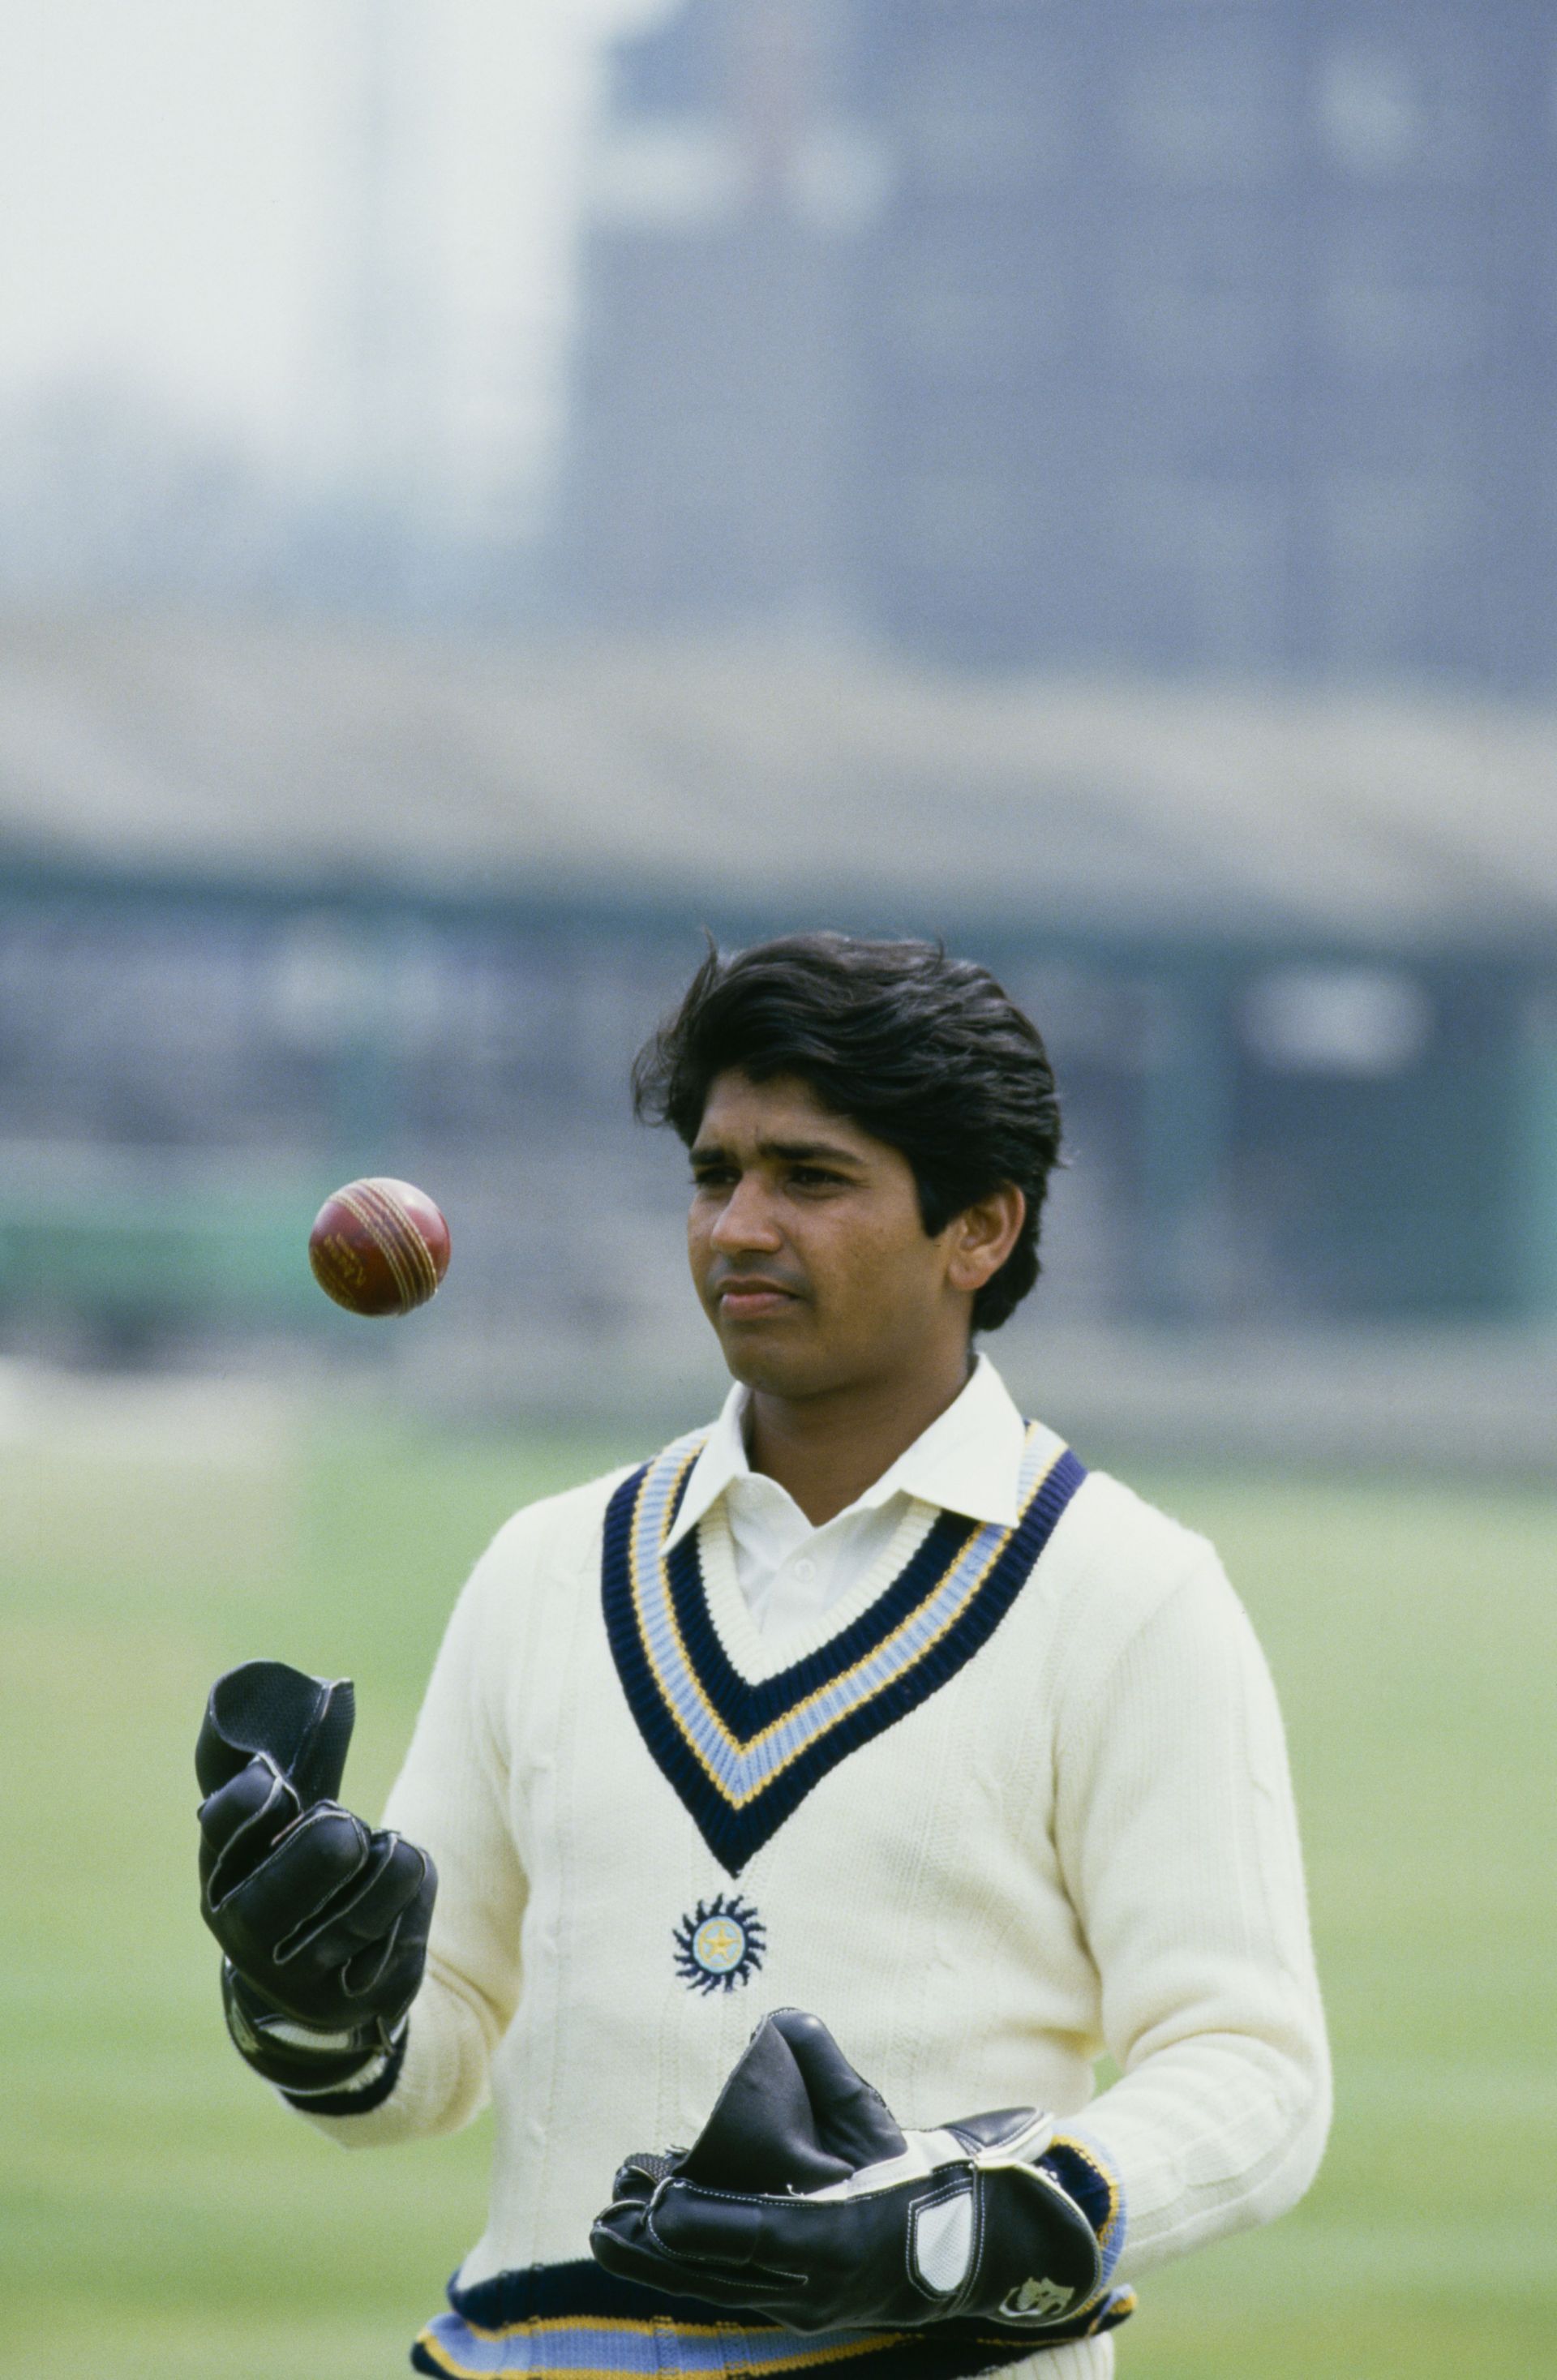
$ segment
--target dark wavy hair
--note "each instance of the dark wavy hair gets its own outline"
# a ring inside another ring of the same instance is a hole
[[[1019,1186],[1028,1200],[1024,1227],[1011,1256],[974,1299],[973,1329],[985,1332],[1001,1327],[1038,1280],[1040,1220],[1050,1172],[1061,1158],[1061,1123],[1053,1075],[1039,1032],[987,969],[924,941],[877,941],[820,932],[787,936],[726,956],[712,947],[679,1004],[639,1051],[632,1071],[633,1110],[641,1122],[670,1124],[688,1147],[697,1137],[712,1080],[734,1070],[759,1083],[789,1075],[805,1082],[823,1106],[901,1151],[913,1172],[924,1229],[932,1237],[968,1207],[1006,1183]]]

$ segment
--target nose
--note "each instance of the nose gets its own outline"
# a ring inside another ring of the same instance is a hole
[[[783,1233],[774,1216],[767,1189],[759,1176],[743,1173],[721,1208],[709,1235],[712,1246],[725,1255],[747,1251],[774,1252],[783,1245]]]

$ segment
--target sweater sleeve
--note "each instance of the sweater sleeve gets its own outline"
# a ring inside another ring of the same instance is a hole
[[[368,2145],[454,2130],[472,2119],[487,2102],[491,2057],[513,2016],[519,1994],[519,1939],[527,1890],[508,1816],[508,1759],[502,1689],[514,1661],[526,1515],[505,1528],[478,1564],[454,1611],[433,1669],[404,1766],[387,1802],[383,1822],[431,1853],[439,1876],[425,1974],[409,2015],[404,2058],[386,2095],[369,2088],[360,2111],[344,2112],[347,2094],[332,2095],[328,2116],[292,2102],[319,2129],[349,2145]]]
[[[1067,2129],[1101,2151],[1123,2187],[1125,2221],[1122,2277],[1282,2213],[1304,2192],[1318,2168],[1330,2121],[1330,2064],[1309,1937],[1297,1830],[1280,1715],[1269,1672],[1248,1621],[1209,1546],[1190,1538],[1190,1564],[1113,1658],[1057,1736],[1057,1842],[1068,1886],[1101,1979],[1103,2036],[1122,2075]]]

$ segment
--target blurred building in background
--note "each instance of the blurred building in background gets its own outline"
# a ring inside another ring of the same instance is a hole
[[[1557,457],[1549,399],[1557,360],[1557,18],[1538,0],[673,0],[610,46],[578,242],[578,328],[547,536],[539,536],[543,362],[522,357],[490,270],[472,273],[457,335],[449,285],[501,190],[506,107],[487,110],[483,166],[460,180],[460,132],[502,15],[463,13],[463,103],[428,0],[340,0],[328,78],[330,313],[310,470],[291,477],[107,378],[31,392],[0,453],[0,1352],[80,1364],[420,1364],[419,1393],[575,1412],[687,1391],[690,1419],[718,1372],[679,1269],[680,1156],[626,1123],[629,1059],[704,947],[802,926],[934,934],[991,964],[1044,1029],[1060,1071],[1072,1162],[1053,1188],[1045,1280],[1001,1350],[1044,1411],[1052,1350],[1116,1419],[1133,1397],[1156,1444],[1197,1412],[1202,1444],[1331,1442],[1395,1451],[1557,1450]],[[418,1178],[449,1210],[456,1257],[433,1313],[386,1332],[337,1314],[312,1286],[302,1249],[322,1195],[362,1171]]]
[[[559,552],[568,585],[598,614],[640,622],[745,613],[851,616],[911,650],[982,666],[1081,661],[1547,686],[1557,673],[1557,491],[1550,396],[1557,370],[1557,21],[1542,1],[1223,0],[685,0],[665,20],[619,43],[584,259],[584,331]]]
[[[858,108],[845,105],[854,35],[848,7],[830,11],[800,0],[692,0],[613,51],[607,115],[590,168],[580,300],[582,314],[554,543],[558,590],[593,617],[635,624],[739,617],[834,625],[858,609],[856,506],[861,500],[855,276],[864,237],[882,207],[880,145]]]

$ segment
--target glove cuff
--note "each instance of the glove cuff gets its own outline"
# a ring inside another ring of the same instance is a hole
[[[1055,2132],[1047,2148],[1036,2162],[1046,2170],[1082,2211],[1097,2237],[1101,2259],[1098,2296],[1108,2289],[1125,2245],[1127,2209],[1123,2181],[1096,2143],[1068,2131]]]
[[[378,2021],[343,2032],[326,2032],[303,2025],[265,1997],[225,1959],[222,1970],[223,2004],[228,2033],[242,2058],[261,2076],[303,2105],[354,2086],[371,2085],[390,2056],[403,2052],[406,2018],[392,2030]]]
[[[280,2095],[291,2106],[305,2114],[329,2118],[366,2116],[387,2100],[398,2083],[408,2044],[408,2019],[403,2019],[387,2051],[371,2058],[359,2074],[345,2083],[326,2089],[281,2088]]]

